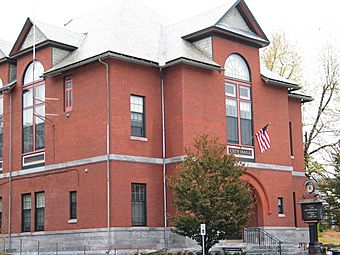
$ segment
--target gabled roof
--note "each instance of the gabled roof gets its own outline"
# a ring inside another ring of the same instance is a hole
[[[35,38],[36,48],[49,44],[55,45],[70,51],[71,53],[44,74],[52,75],[95,60],[104,56],[127,60],[128,59],[138,61],[156,66],[168,66],[179,62],[183,62],[208,68],[222,70],[221,66],[213,61],[212,57],[203,52],[192,43],[197,39],[197,34],[211,29],[216,33],[222,34],[253,43],[259,47],[269,44],[268,40],[243,0],[230,0],[224,5],[184,21],[175,23],[171,23],[161,15],[145,6],[137,0],[115,0],[110,4],[90,13],[72,20],[62,28],[53,26],[40,22],[36,22]],[[16,56],[31,50],[33,42],[33,21],[28,17],[20,34],[11,51],[10,56]]]
[[[35,23],[35,43],[37,48],[42,45],[51,44],[55,44],[67,49],[73,50],[77,48],[85,37],[85,34],[78,33],[67,29],[54,26],[41,22],[37,21]],[[17,40],[14,44],[9,56],[14,56],[31,49],[33,45],[33,39],[34,27],[33,29],[34,21],[28,17],[19,35]]]
[[[0,60],[4,58],[7,58],[9,55],[10,50],[12,45],[11,43],[0,39]]]

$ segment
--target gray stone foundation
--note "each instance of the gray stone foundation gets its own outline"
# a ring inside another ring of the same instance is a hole
[[[308,228],[304,228],[286,227],[264,227],[263,229],[269,233],[285,243],[298,244],[302,242],[308,243],[309,241],[309,235]]]
[[[38,254],[38,250],[40,255],[61,254],[107,254],[108,248],[108,233],[106,228],[99,229],[76,230],[60,231],[53,231],[13,234],[11,240],[11,254]],[[165,248],[164,239],[164,228],[148,228],[143,227],[139,228],[110,228],[110,254],[120,255],[127,254],[135,254],[161,250]],[[308,228],[269,227],[264,227],[265,230],[279,239],[286,243],[298,244],[300,242],[308,242]],[[167,231],[168,239],[168,248],[173,251],[180,250],[199,250],[200,248],[195,241],[177,235],[169,230]],[[0,240],[0,251],[9,249],[9,241],[5,234]],[[229,241],[224,241],[220,244],[227,245]]]

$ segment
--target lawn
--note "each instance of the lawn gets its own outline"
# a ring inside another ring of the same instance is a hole
[[[325,244],[329,244],[340,245],[340,232],[338,231],[334,231],[326,230],[322,232],[320,237],[319,238],[319,242]]]

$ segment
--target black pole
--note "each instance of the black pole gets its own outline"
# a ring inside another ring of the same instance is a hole
[[[318,232],[317,227],[318,223],[317,222],[315,223],[309,223],[309,234],[310,238],[309,247],[308,252],[309,250],[309,254],[316,255],[322,255],[322,251],[320,245],[318,241]]]

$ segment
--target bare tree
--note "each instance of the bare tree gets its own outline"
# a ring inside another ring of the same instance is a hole
[[[285,33],[274,33],[271,38],[271,44],[267,47],[262,50],[261,55],[261,59],[263,64],[270,70],[276,73],[285,78],[290,80],[299,81],[301,77],[301,57],[299,53],[293,45],[286,40]]]
[[[320,60],[320,83],[317,87],[313,86],[313,89],[317,91],[316,98],[317,107],[315,108],[314,112],[309,112],[311,122],[306,126],[310,128],[309,132],[305,132],[305,139],[304,152],[307,169],[308,171],[311,166],[311,157],[316,154],[323,151],[326,152],[339,143],[339,130],[338,126],[340,118],[339,104],[338,91],[339,93],[340,69],[340,64],[337,51],[332,45],[328,45],[321,55]]]

